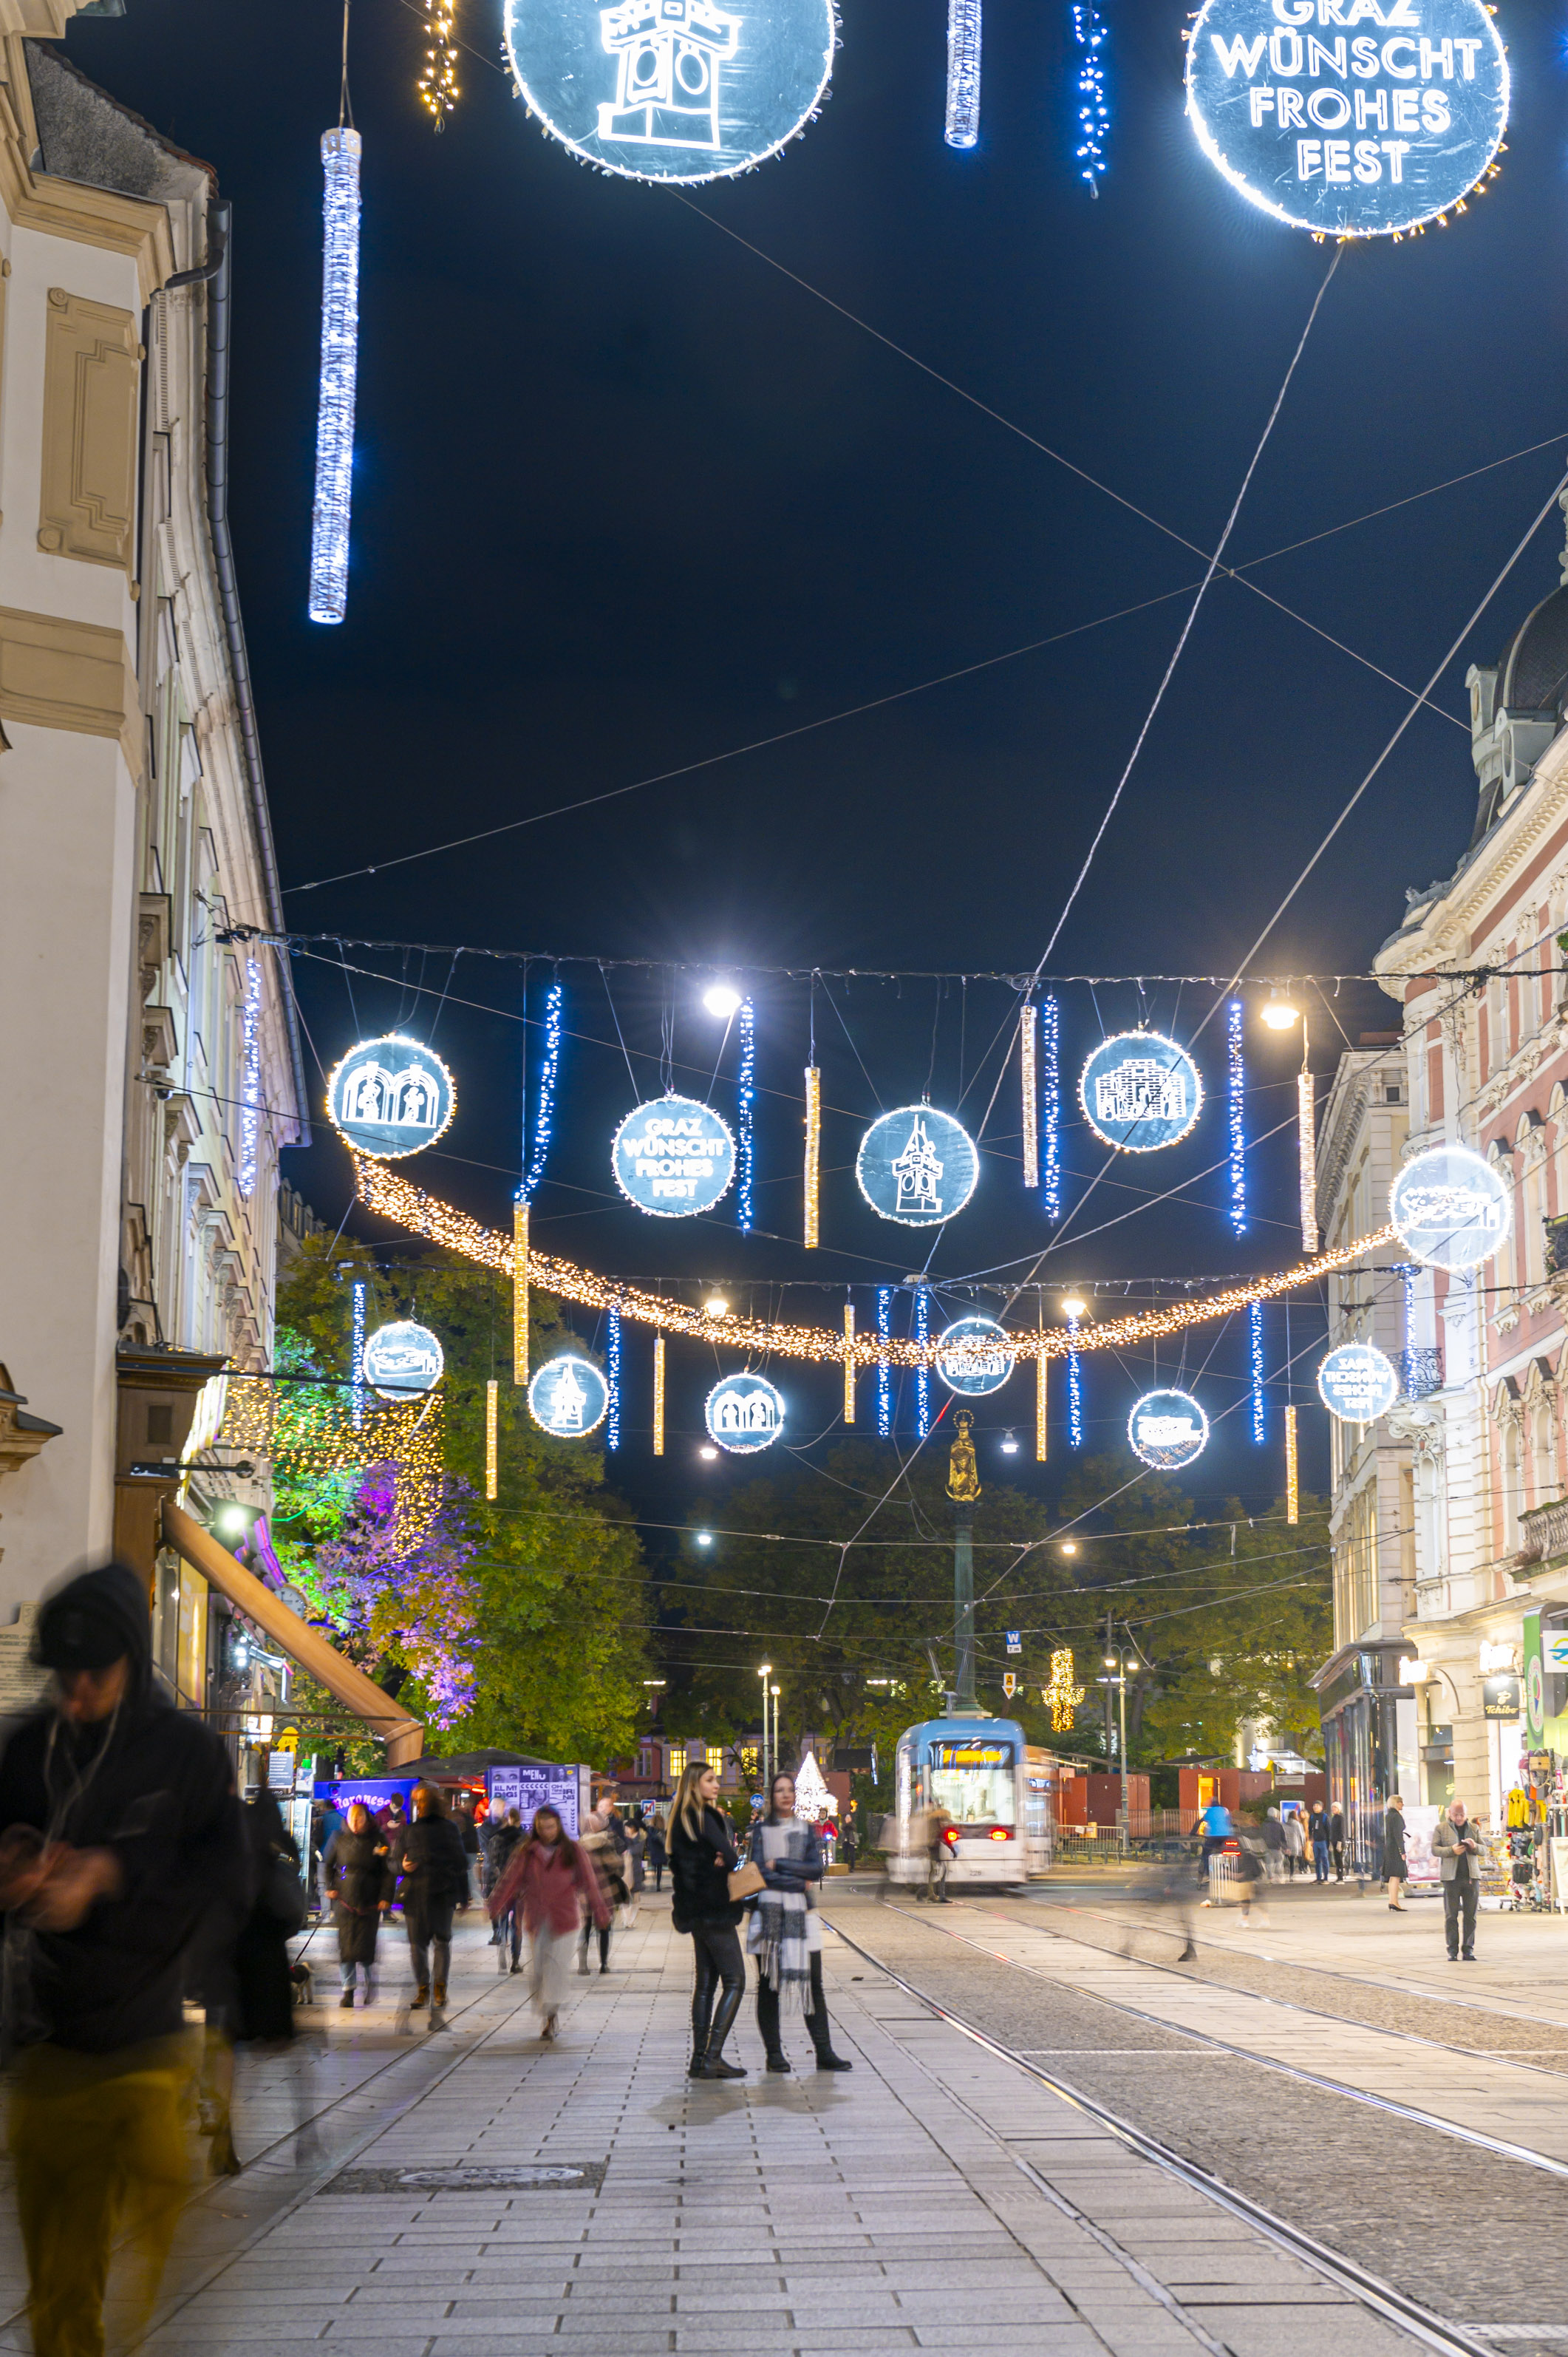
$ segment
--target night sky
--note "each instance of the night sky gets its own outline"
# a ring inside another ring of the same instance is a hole
[[[133,0],[125,20],[73,23],[65,48],[81,69],[215,168],[234,209],[233,531],[290,925],[532,954],[526,1013],[540,1017],[556,955],[733,967],[1033,969],[1174,647],[1202,560],[1001,423],[1047,445],[1184,540],[1212,547],[1333,253],[1244,204],[1201,156],[1182,113],[1182,9],[1110,0],[1111,167],[1097,201],[1076,178],[1069,8],[987,0],[982,143],[968,154],[943,145],[944,11],[848,0],[830,104],[780,161],[682,197],[593,174],[539,133],[500,74],[495,0],[462,0],[463,104],[439,138],[414,101],[422,22],[405,0],[359,0],[350,41],[353,113],[365,140],[360,380],[349,621],[327,630],[306,620],[320,277],[318,137],[338,118],[338,11]],[[1345,252],[1230,545],[1239,565],[1547,440],[1533,455],[1253,569],[1251,578],[1399,682],[1424,681],[1564,465],[1564,70],[1562,14],[1506,2],[1516,107],[1502,177],[1446,231]],[[827,1121],[822,1253],[800,1253],[800,1094],[811,994],[757,974],[759,1232],[740,1238],[730,1202],[706,1222],[649,1222],[614,1197],[607,1138],[633,1101],[618,1018],[644,1097],[658,1094],[660,1022],[672,1014],[676,1085],[706,1096],[720,1040],[696,976],[567,964],[564,1086],[534,1241],[610,1273],[726,1281],[733,1298],[835,1322],[843,1295],[921,1267],[932,1239],[875,1220],[850,1169],[863,1121],[923,1092],[979,1123],[998,1069],[983,1053],[1015,1003],[998,985],[833,983],[814,994]],[[1051,965],[1058,974],[1230,973],[1406,709],[1399,689],[1235,582],[1217,581]],[[1423,713],[1257,962],[1259,972],[1363,970],[1415,887],[1453,870],[1475,809],[1462,679],[1557,582],[1553,516],[1437,692],[1450,720]],[[458,1073],[459,1119],[409,1175],[502,1226],[518,1173],[524,968],[478,958],[344,952],[392,985],[342,973],[336,949],[295,963],[313,1085],[354,1038],[397,1023],[436,1046]],[[1051,1284],[1168,1279],[1280,1265],[1296,1255],[1292,1129],[1253,1158],[1250,1232],[1230,1235],[1221,1169],[1176,1204],[1102,1225],[1220,1159],[1223,1054],[1218,1022],[1197,1042],[1211,1102],[1188,1145],[1108,1175],[1038,1274]],[[1019,1183],[1015,1063],[990,1116],[982,1187],[931,1259],[938,1278],[1024,1279],[1052,1232]],[[648,1337],[628,1328],[627,1436],[615,1479],[655,1515],[723,1489],[693,1448],[712,1365],[674,1346],[666,1465],[648,1458]],[[1190,1339],[1185,1366],[1219,1426],[1187,1490],[1265,1505],[1283,1481],[1276,1385],[1266,1448],[1247,1437],[1240,1329]],[[890,696],[879,708],[465,849],[387,866],[430,845],[579,802]],[[1063,1072],[1141,1011],[1135,988],[1062,990]],[[334,1227],[349,1203],[348,1157],[323,1121],[285,1169]],[[1088,1445],[1113,1447],[1151,1362],[1089,1361]],[[1394,1017],[1375,988],[1313,1000],[1314,1064]],[[1293,1051],[1249,1023],[1251,1129],[1288,1121]],[[784,1369],[794,1439],[831,1430],[837,1381]],[[983,1471],[1007,1421],[1029,1441],[1033,1383],[1021,1372],[982,1415]],[[1149,987],[1149,1017],[1190,1038],[1216,993]],[[1069,1207],[1105,1160],[1079,1125],[1066,1135]],[[990,417],[819,298],[827,296],[993,411]],[[1317,1411],[1306,1417],[1309,1477],[1327,1472]],[[713,1101],[734,1108],[732,1039]],[[1270,1368],[1285,1359],[1284,1313],[1273,1311]]]

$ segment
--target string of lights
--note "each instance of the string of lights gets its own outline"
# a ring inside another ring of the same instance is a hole
[[[923,1355],[917,1363],[916,1383],[917,1433],[922,1441],[929,1437],[930,1426],[930,1379],[929,1359]],[[922,1285],[916,1292],[914,1313],[914,1339],[920,1346],[929,1343],[929,1295],[926,1287]]]
[[[529,1331],[529,1293],[530,1282],[529,1206],[525,1200],[514,1200],[512,1238],[509,1271],[512,1285],[513,1305],[513,1385],[525,1386],[529,1379],[530,1336]]]
[[[607,1403],[606,1417],[606,1448],[610,1451],[619,1450],[621,1436],[622,1323],[619,1309],[611,1308],[607,1315]]]
[[[1262,1303],[1255,1300],[1249,1304],[1249,1339],[1251,1434],[1254,1444],[1264,1445],[1266,1438],[1266,1426],[1264,1391],[1263,1313]]]
[[[978,140],[982,40],[982,0],[949,0],[948,61],[945,127],[946,145],[960,149],[972,148]]]
[[[456,81],[457,48],[455,0],[423,0],[427,36],[425,61],[415,83],[419,100],[433,119],[433,128],[439,134],[461,94]]]
[[[1075,1450],[1080,1448],[1083,1441],[1082,1405],[1080,1359],[1077,1342],[1080,1322],[1079,1316],[1075,1313],[1068,1318],[1070,1344],[1068,1360],[1069,1414],[1069,1446]]]
[[[563,1030],[563,985],[557,977],[547,995],[545,1016],[545,1049],[535,1111],[534,1135],[532,1150],[521,1192],[524,1201],[531,1201],[543,1176],[552,1139]]]
[[[351,1418],[354,1428],[359,1429],[362,1420],[365,1399],[363,1367],[366,1335],[366,1308],[367,1287],[364,1280],[356,1280],[352,1286],[351,1308],[350,1385]]]
[[[1019,1009],[1019,1027],[1023,1157],[1023,1178],[1025,1188],[1032,1189],[1039,1187],[1038,1116],[1038,1090],[1036,1068],[1036,1039],[1038,1009],[1028,1001]]]
[[[371,1465],[391,1464],[396,1467],[397,1534],[400,1545],[412,1544],[428,1528],[439,1507],[444,1487],[444,1403],[439,1390],[408,1400],[365,1399],[356,1413],[351,1384],[295,1384],[268,1376],[231,1373],[227,1378],[223,1415],[216,1444],[225,1450],[317,1471],[357,1471]]]
[[[755,1004],[749,996],[743,998],[738,1011],[741,1046],[737,1094],[737,1224],[744,1234],[752,1232],[754,1216],[755,1142],[754,1132],[755,1082]]]
[[[805,1136],[803,1243],[806,1249],[817,1249],[820,1243],[820,1169],[822,1107],[821,1070],[813,1063],[805,1069]]]
[[[1048,1361],[1043,1355],[1036,1361],[1036,1454],[1037,1462],[1043,1463],[1047,1460]]]
[[[1061,1111],[1059,1061],[1059,1010],[1058,999],[1050,996],[1043,1002],[1041,1012],[1043,1146],[1043,1202],[1047,1219],[1054,1223],[1061,1215]]]
[[[260,1018],[262,978],[261,962],[253,956],[247,961],[243,1006],[240,1146],[236,1183],[241,1197],[249,1201],[256,1186],[262,1096],[260,1054]]]
[[[892,1415],[891,1364],[887,1351],[891,1331],[892,1288],[884,1286],[877,1289],[876,1301],[878,1345],[879,1354],[876,1363],[877,1389],[877,1429],[879,1437],[886,1439],[891,1437]]]
[[[491,1377],[486,1383],[485,1430],[485,1495],[487,1501],[494,1501],[498,1496],[499,1478],[498,1426],[499,1423],[499,1381]]]
[[[1299,1173],[1302,1249],[1307,1254],[1316,1254],[1320,1241],[1316,1196],[1316,1154],[1314,1080],[1305,1062],[1297,1077]]]
[[[317,457],[308,607],[309,619],[317,623],[340,624],[345,618],[349,561],[357,361],[360,135],[343,124],[323,135],[321,151],[324,172],[324,262]]]
[[[1103,64],[1100,53],[1107,38],[1107,27],[1095,0],[1076,0],[1072,9],[1074,38],[1080,54],[1077,82],[1079,144],[1076,151],[1080,178],[1096,197],[1099,181],[1105,172],[1105,144],[1110,120]]]
[[[1245,1161],[1243,1006],[1240,1000],[1231,1000],[1228,1012],[1228,1118],[1230,1161],[1230,1222],[1238,1237],[1247,1232]]]
[[[1414,1329],[1416,1263],[1400,1264],[1399,1272],[1402,1281],[1403,1365],[1403,1380],[1406,1398],[1413,1398],[1416,1391]]]
[[[1296,1525],[1299,1522],[1299,1486],[1296,1410],[1294,1405],[1287,1405],[1284,1411],[1286,1491],[1286,1519],[1288,1524]]]
[[[846,1301],[843,1310],[844,1340],[843,1367],[843,1419],[846,1426],[853,1426],[855,1420],[855,1362],[854,1351],[855,1319],[854,1305]]]
[[[802,1325],[725,1312],[722,1316],[618,1279],[603,1277],[569,1260],[527,1249],[527,1282],[555,1297],[603,1312],[612,1308],[659,1331],[712,1343],[716,1340],[752,1352],[834,1363],[851,1348],[857,1366],[887,1363],[918,1370],[933,1364],[939,1348],[957,1359],[967,1346],[893,1336],[883,1322],[883,1307],[896,1288],[878,1287],[878,1332],[847,1343],[835,1328]],[[1397,1232],[1390,1225],[1285,1270],[1240,1279],[1219,1292],[1093,1323],[1009,1330],[1007,1346],[1016,1359],[1075,1356],[1088,1349],[1122,1350],[1239,1313],[1252,1301],[1272,1299],[1309,1286],[1394,1242]],[[510,1279],[516,1250],[514,1239],[484,1227],[467,1213],[425,1193],[386,1165],[357,1154],[353,1157],[360,1202],[371,1213]],[[986,1343],[970,1345],[980,1360],[987,1354]]]
[[[662,1457],[665,1449],[666,1362],[666,1343],[663,1334],[657,1334],[654,1343],[652,1454]]]

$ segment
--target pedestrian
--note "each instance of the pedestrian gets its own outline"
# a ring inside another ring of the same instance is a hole
[[[722,2050],[744,1996],[745,1968],[736,1928],[744,1909],[729,1896],[728,1878],[739,1863],[729,1824],[718,1810],[719,1782],[716,1769],[702,1764],[687,1766],[680,1778],[671,1812],[670,1839],[674,1930],[693,1939],[694,1978],[692,2006],[693,2049],[688,2075],[700,2079],[732,2079],[746,2075],[744,2068],[725,2061]]]
[[[1345,1877],[1345,1820],[1342,1808],[1337,1803],[1331,1810],[1329,1817],[1329,1843],[1336,1880],[1342,1883]]]
[[[340,2008],[353,2010],[357,1979],[362,1972],[365,2006],[374,2004],[377,1993],[375,1969],[379,1928],[391,1905],[394,1878],[387,1841],[364,1804],[356,1802],[328,1846],[324,1866],[338,1934],[341,1985]]]
[[[464,1796],[454,1813],[454,1821],[462,1841],[469,1876],[469,1900],[476,1895],[473,1878],[478,1871],[481,1854],[481,1842],[471,1797]]]
[[[298,1849],[283,1819],[276,1797],[263,1785],[242,1811],[245,1836],[250,1854],[252,1904],[241,1929],[234,1954],[236,2013],[232,2029],[235,2040],[263,2042],[287,2040],[294,2037],[294,2006],[288,1941],[302,1926],[306,1910],[305,1892],[298,1875]]]
[[[824,1867],[821,1843],[813,1828],[795,1818],[796,1786],[792,1775],[782,1771],[773,1777],[768,1814],[753,1827],[748,1857],[763,1875],[767,1888],[751,1901],[746,1945],[756,1962],[757,2025],[766,2049],[768,2071],[783,2073],[792,2068],[781,2048],[780,2013],[803,2005],[805,2023],[816,2053],[818,2069],[835,2072],[854,2067],[832,2050],[822,1985],[821,1916],[812,1902],[811,1887],[822,1882]]]
[[[1267,1924],[1268,1919],[1262,1903],[1265,1874],[1265,1854],[1261,1835],[1249,1831],[1236,1835],[1236,1861],[1240,1908],[1240,1922],[1242,1927],[1250,1926],[1254,1899],[1257,1903],[1259,1921]]]
[[[1455,1801],[1438,1820],[1433,1847],[1439,1859],[1444,1910],[1444,1927],[1448,1960],[1475,1961],[1475,1939],[1480,1874],[1480,1847],[1477,1829],[1461,1801]]]
[[[948,1903],[947,1886],[953,1848],[953,1822],[944,1808],[936,1805],[928,1813],[926,1831],[927,1851],[927,1877],[925,1896],[929,1903]]]
[[[488,1853],[489,1867],[487,1905],[493,1897],[516,1851],[525,1838],[519,1808],[513,1804],[490,1828]],[[499,1947],[498,1969],[507,1969],[510,1951],[510,1972],[521,1972],[521,1916],[514,1895],[510,1906],[493,1915],[491,1943]]]
[[[1294,1806],[1284,1817],[1285,1861],[1287,1879],[1293,1880],[1305,1860],[1305,1842],[1303,1820],[1299,1809]]]
[[[138,2343],[150,2317],[179,2212],[189,2188],[183,2116],[196,2058],[182,2016],[186,1956],[215,1916],[242,1921],[250,1901],[248,1854],[226,1751],[196,1715],[175,1711],[153,1683],[146,1578],[113,1562],[71,1578],[42,1601],[35,1624],[33,1662],[55,1674],[45,1703],[9,1725],[0,1762],[0,1908],[5,1909],[10,2029],[21,2043],[11,2090],[9,2132],[36,2357],[89,2357],[103,2349],[102,2307],[112,2246],[128,2238],[132,2261],[123,2338]]]
[[[621,1868],[613,1811],[602,1808],[589,1813],[579,1844],[596,1871],[605,1904],[602,1911],[584,1910],[581,1920],[577,1964],[578,1974],[589,1974],[588,1950],[591,1932],[596,1924],[600,1974],[608,1973],[611,1934],[615,1908],[625,1904],[629,1894]]]
[[[423,1783],[413,1790],[414,1821],[392,1851],[404,1873],[403,1908],[416,1987],[411,2009],[441,2008],[446,2002],[454,1910],[468,1906],[467,1862],[459,1832],[448,1815],[438,1787]]]
[[[1405,1844],[1406,1831],[1402,1795],[1394,1793],[1390,1798],[1385,1813],[1382,1848],[1381,1875],[1387,1888],[1388,1904],[1392,1911],[1405,1911],[1402,1895],[1408,1871]]]
[[[1310,1844],[1316,1881],[1320,1885],[1326,1883],[1329,1870],[1329,1822],[1326,1807],[1320,1802],[1313,1804],[1309,1812],[1307,1828],[1307,1838]]]
[[[1265,1868],[1270,1879],[1276,1881],[1283,1878],[1285,1846],[1284,1831],[1278,1806],[1270,1806],[1267,1811],[1261,1831],[1265,1855]]]
[[[396,1857],[398,1840],[407,1829],[408,1818],[402,1792],[394,1792],[376,1814],[381,1828],[388,1837],[392,1854]]]
[[[647,1833],[645,1824],[639,1818],[629,1827],[626,1860],[629,1875],[629,1886],[634,1905],[644,1886],[646,1878]]]
[[[496,1918],[519,1909],[530,1937],[531,2000],[539,2016],[541,2038],[549,2042],[558,2035],[558,2014],[564,1998],[567,1955],[577,1936],[581,1909],[585,1905],[596,1921],[605,1906],[597,1875],[581,1846],[567,1835],[557,1809],[546,1803],[537,1809],[530,1834],[515,1846],[488,1903]]]
[[[660,1890],[667,1856],[667,1843],[664,1826],[656,1812],[648,1821],[647,1838],[648,1861],[653,1872],[655,1891]]]
[[[1202,1809],[1195,1831],[1202,1837],[1197,1878],[1200,1883],[1208,1881],[1209,1861],[1233,1835],[1233,1824],[1230,1809],[1217,1798]]]

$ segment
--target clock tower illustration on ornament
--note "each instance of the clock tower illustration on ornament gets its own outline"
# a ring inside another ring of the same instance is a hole
[[[902,1215],[910,1211],[937,1215],[941,1211],[941,1199],[938,1191],[945,1168],[932,1144],[926,1123],[917,1112],[907,1146],[890,1166],[897,1183],[897,1213]]]
[[[721,145],[719,121],[720,66],[736,56],[741,18],[721,12],[708,0],[620,0],[600,11],[604,48],[618,59],[617,99],[598,106],[598,137],[607,141],[716,149]]]

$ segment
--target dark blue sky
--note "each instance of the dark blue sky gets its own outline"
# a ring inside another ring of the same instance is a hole
[[[462,108],[439,139],[413,102],[422,20],[403,0],[359,0],[350,76],[365,149],[361,361],[349,619],[333,630],[306,621],[319,285],[319,133],[337,118],[338,14],[134,0],[126,19],[73,24],[65,46],[83,69],[216,168],[234,208],[234,526],[282,870],[291,887],[631,782],[1068,631],[1054,646],[585,813],[286,900],[297,926],[549,952],[804,966],[1029,968],[1038,959],[1180,629],[1184,600],[1084,629],[1197,578],[1195,557],[725,235],[727,228],[1185,538],[1213,545],[1331,254],[1245,206],[1202,158],[1182,115],[1180,7],[1110,0],[1111,165],[1098,201],[1075,178],[1069,9],[988,0],[982,144],[961,155],[941,142],[946,24],[940,1],[848,0],[831,102],[804,138],[756,175],[680,196],[594,175],[539,134],[497,70],[467,59]],[[1566,100],[1561,11],[1505,5],[1516,111],[1502,177],[1447,230],[1345,253],[1231,544],[1239,563],[1563,434]],[[1240,587],[1217,583],[1053,963],[1063,971],[1223,971],[1243,952],[1404,709],[1400,691]],[[557,1144],[535,1231],[544,1244],[622,1274],[867,1284],[919,1265],[920,1242],[865,1214],[846,1169],[863,1116],[921,1092],[937,1011],[931,985],[856,985],[842,1003],[870,1082],[818,997],[829,1124],[822,1254],[704,1224],[657,1229],[612,1200],[607,1145],[630,1089],[597,975],[567,969],[569,1039]],[[1564,443],[1260,568],[1258,582],[1401,682],[1423,681],[1563,468]],[[1402,913],[1404,888],[1450,871],[1468,834],[1475,787],[1463,730],[1423,715],[1259,962],[1273,970],[1359,968]],[[518,1162],[520,971],[462,961],[435,1036],[458,1072],[463,1111],[424,1181],[502,1225]],[[1187,1276],[1293,1256],[1291,1140],[1254,1170],[1259,1221],[1239,1244],[1220,1220],[1221,1181],[1053,1256],[1051,1277]],[[796,1235],[804,990],[758,985],[760,1225]],[[999,1153],[933,1265],[953,1276],[1015,1261],[1048,1232],[1017,1183],[1011,1082],[986,1134]],[[399,993],[301,961],[300,999],[323,1060],[399,1015]],[[614,979],[628,1046],[651,1054],[670,998],[677,1057],[707,1078],[716,1040],[688,982]],[[941,1004],[933,1095],[952,1102],[1010,1002],[979,986]],[[1558,576],[1549,526],[1466,651],[1484,662]],[[1244,1446],[1233,1415],[1195,1488],[1277,1491],[1280,1448]],[[1131,990],[1063,994],[1065,1065],[1139,1011]],[[1290,1054],[1251,1033],[1254,1129],[1286,1118]],[[347,1160],[329,1135],[292,1173],[334,1224],[349,1200]],[[1090,1442],[1111,1443],[1148,1365],[1091,1372]],[[1158,1190],[1222,1152],[1218,1107],[1188,1146],[1115,1177]],[[463,0],[460,31],[488,59],[499,45],[494,0]],[[690,1433],[711,1372],[692,1365],[671,1395],[671,1426]],[[1349,1033],[1390,1018],[1377,992],[1347,990],[1337,1011]],[[799,1429],[828,1424],[833,1386],[796,1377]],[[1236,1335],[1210,1370],[1210,1411],[1237,1397]],[[1192,990],[1150,1005],[1185,1034],[1208,999]],[[641,1340],[628,1375],[630,1437],[647,1418]],[[1320,1006],[1314,1060],[1327,1072],[1338,1035]],[[1138,1200],[1102,1185],[1084,1229]],[[835,1315],[839,1294],[799,1293],[791,1315]],[[1028,1425],[1023,1377],[997,1405]],[[1441,700],[1463,717],[1462,660]],[[1069,1169],[1099,1168],[1079,1130]],[[446,960],[409,972],[440,991]]]

